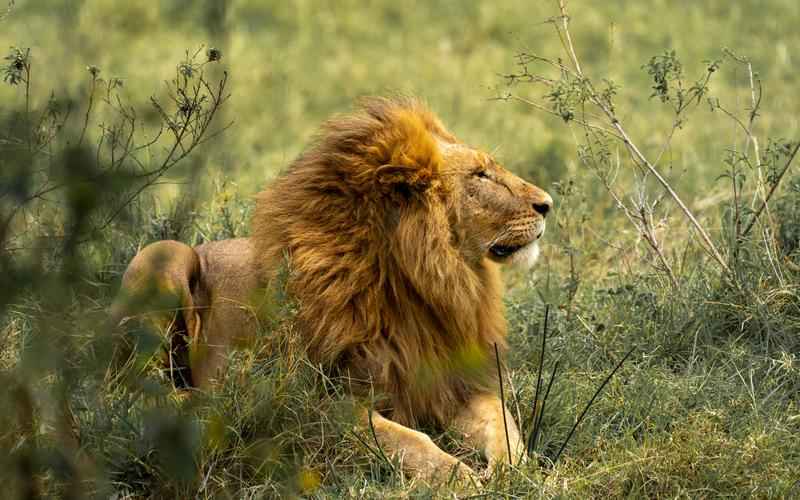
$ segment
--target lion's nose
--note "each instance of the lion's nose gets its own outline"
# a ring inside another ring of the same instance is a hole
[[[543,196],[540,199],[533,203],[533,208],[536,212],[545,217],[552,207],[553,201],[549,194],[543,192]]]

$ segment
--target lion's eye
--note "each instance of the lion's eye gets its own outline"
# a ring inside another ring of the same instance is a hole
[[[489,179],[488,171],[484,170],[478,170],[473,173],[473,175],[481,179]]]

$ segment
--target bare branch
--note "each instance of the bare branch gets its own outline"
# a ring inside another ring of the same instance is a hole
[[[640,150],[630,137],[612,109],[608,105],[599,95],[589,80],[584,77],[569,32],[569,20],[565,0],[557,0],[561,15],[560,19],[561,25],[556,24],[559,36],[563,35],[562,40],[574,66],[576,74],[589,90],[588,99],[600,109],[609,121],[611,126],[621,138],[631,156],[643,165],[647,170],[667,192],[697,231],[703,242],[703,246],[725,272],[730,273],[729,267],[706,231],[670,184]],[[679,113],[683,110],[679,107],[677,111]]]
[[[789,170],[794,159],[800,149],[800,142],[799,140],[793,149],[783,168],[764,199],[762,204],[753,216],[750,222],[741,235],[742,238],[746,237],[767,206],[769,201],[777,189],[781,181]]]

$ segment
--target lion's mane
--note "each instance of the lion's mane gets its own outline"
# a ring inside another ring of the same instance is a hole
[[[447,167],[439,152],[440,143],[457,142],[430,111],[417,100],[406,98],[363,100],[359,111],[327,121],[313,145],[290,165],[289,169],[258,196],[253,221],[253,242],[266,279],[271,279],[281,260],[288,256],[290,271],[285,285],[298,306],[296,322],[311,359],[332,370],[368,382],[377,393],[386,394],[385,408],[398,423],[445,422],[473,391],[494,390],[494,345],[505,348],[505,328],[498,271],[494,263],[467,261],[453,244],[452,222],[460,218],[468,224],[468,214],[457,213]]]

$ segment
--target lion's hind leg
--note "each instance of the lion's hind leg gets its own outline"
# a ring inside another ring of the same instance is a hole
[[[160,334],[165,336],[165,366],[177,388],[185,388],[194,385],[191,373],[190,361],[192,350],[197,343],[201,321],[193,295],[201,276],[200,260],[194,249],[180,242],[166,240],[147,245],[133,258],[123,276],[120,290],[111,308],[111,320],[114,328],[122,328],[115,355],[115,365],[119,365],[121,361],[127,361],[136,349],[135,340],[129,334],[131,330],[129,324],[149,324]]]

